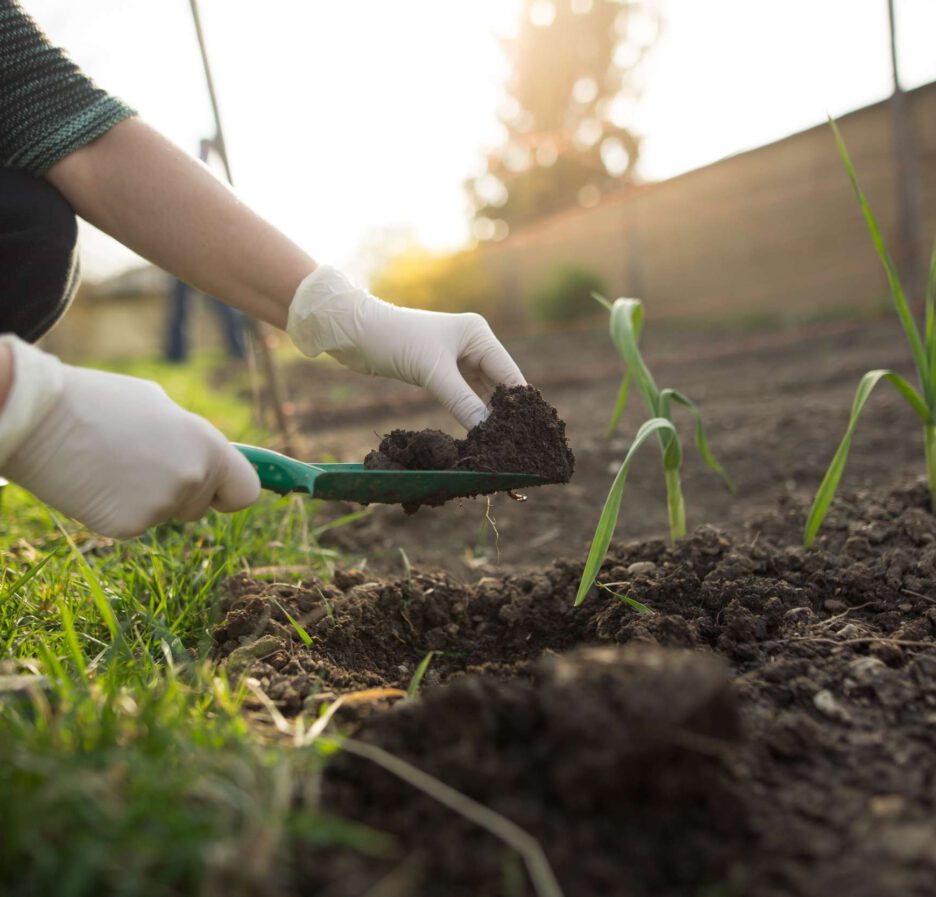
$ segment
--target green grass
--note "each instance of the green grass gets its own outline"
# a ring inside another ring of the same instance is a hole
[[[264,495],[254,508],[232,515],[211,514],[198,524],[164,524],[137,540],[119,544],[101,539],[58,517],[13,485],[4,490],[0,528],[0,678],[0,737],[0,893],[21,895],[134,895],[255,894],[288,876],[289,858],[297,843],[348,844],[364,852],[386,852],[386,838],[321,814],[316,795],[324,755],[315,744],[298,751],[252,726],[243,712],[244,686],[229,682],[207,658],[220,584],[232,574],[258,566],[306,567],[327,578],[338,556],[317,544],[319,503]],[[182,403],[201,411],[236,438],[263,437],[251,428],[249,406],[231,390],[213,393],[199,369],[152,369]]]
[[[254,424],[250,402],[251,388],[246,366],[229,363],[219,367],[218,362],[222,357],[200,352],[184,365],[154,360],[121,361],[107,362],[87,361],[84,365],[159,382],[172,399],[194,413],[205,416],[234,442],[259,442],[266,434]]]
[[[830,120],[839,153],[863,214],[876,250],[887,275],[893,306],[905,333],[917,376],[916,387],[898,373],[888,370],[872,370],[864,375],[858,385],[846,431],[820,485],[808,515],[804,533],[804,543],[807,548],[813,544],[841,480],[859,417],[875,387],[881,382],[888,382],[898,391],[918,417],[923,429],[924,455],[931,499],[931,509],[936,513],[936,322],[936,242],[932,253],[929,278],[924,303],[924,331],[922,335],[906,297],[895,266],[870,206],[859,185],[854,167],[836,122]]]

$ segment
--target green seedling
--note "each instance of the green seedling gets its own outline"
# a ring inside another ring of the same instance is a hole
[[[299,637],[301,641],[307,648],[311,648],[313,644],[313,640],[305,628],[297,620],[293,618],[280,602],[276,601],[276,605],[285,616]]]
[[[620,467],[611,486],[594,535],[573,606],[579,606],[596,580],[602,563],[607,553],[619,515],[623,492],[628,472],[634,456],[644,442],[655,432],[668,432],[675,436],[675,428],[670,421],[657,417],[647,421],[641,426]]]
[[[422,682],[427,672],[433,657],[439,652],[431,649],[422,659],[416,669],[408,685],[406,692],[407,700],[411,700],[417,697]]]
[[[705,463],[721,477],[731,492],[736,491],[733,483],[711,452],[705,435],[700,411],[696,404],[681,392],[671,388],[658,389],[638,347],[644,321],[643,305],[639,300],[620,298],[612,305],[602,297],[595,295],[596,299],[609,309],[611,338],[627,367],[617,398],[612,420],[614,426],[626,407],[630,384],[635,380],[652,418],[658,417],[673,423],[673,405],[680,405],[689,411],[695,422],[695,443]],[[672,540],[682,537],[686,531],[684,500],[681,485],[682,448],[675,426],[670,430],[663,428],[658,431],[667,491],[667,504]]]
[[[674,542],[686,533],[685,509],[681,483],[682,450],[678,432],[672,420],[673,404],[687,408],[695,421],[695,443],[706,464],[721,476],[730,490],[734,492],[734,485],[710,451],[698,407],[681,392],[670,388],[659,389],[642,356],[638,344],[644,321],[643,305],[638,299],[619,298],[612,304],[599,294],[593,294],[594,298],[609,310],[611,337],[626,366],[608,431],[613,432],[626,406],[631,382],[636,382],[651,416],[639,429],[610,488],[592,543],[575,600],[576,607],[580,604],[595,581],[611,540],[619,514],[623,490],[632,459],[639,448],[652,434],[656,434],[660,443],[667,494],[667,506],[671,538]]]
[[[620,582],[598,584],[599,587],[607,592],[622,603],[627,605],[639,613],[649,615],[654,613],[653,609],[639,601],[628,595],[615,590],[616,587],[628,585],[628,583]]]
[[[925,332],[922,338],[899,279],[895,266],[867,200],[858,183],[854,167],[836,122],[830,118],[839,153],[856,195],[878,254],[885,269],[894,306],[908,341],[918,378],[919,390],[899,374],[889,370],[872,370],[864,375],[858,385],[846,431],[828,468],[812,504],[805,527],[804,543],[807,548],[812,545],[838,487],[842,476],[858,418],[875,386],[882,381],[888,381],[905,398],[923,425],[925,458],[932,508],[936,512],[936,333],[934,329],[934,297],[936,293],[936,243],[933,251],[925,300]]]

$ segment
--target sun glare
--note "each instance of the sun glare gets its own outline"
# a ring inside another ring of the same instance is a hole
[[[501,43],[515,33],[521,8],[536,28],[552,28],[559,0],[446,0],[321,0],[269,0],[261,17],[247,0],[202,0],[202,10],[235,178],[244,198],[320,259],[349,265],[375,232],[408,231],[429,246],[455,246],[471,237],[463,182],[484,172],[485,153],[503,141],[505,120],[523,128],[519,106],[503,90],[510,71]],[[609,104],[608,119],[643,136],[638,172],[647,180],[666,177],[823,121],[826,110],[837,114],[882,98],[889,90],[885,0],[793,0],[752,4],[743,0],[664,0],[664,32],[640,70],[640,98],[622,97]],[[130,101],[155,125],[192,153],[213,128],[187,5],[183,0],[155,4],[137,0],[87,0],[79,5],[57,0],[26,0],[32,15],[105,87]],[[905,77],[909,86],[936,78],[936,63],[926,37],[936,29],[936,10],[930,0],[897,0]],[[94,236],[86,244],[86,268],[95,275],[126,263],[126,256]],[[515,169],[555,163],[555,147],[512,149],[508,163]],[[600,153],[611,170],[627,168],[627,149],[604,141]],[[602,133],[588,118],[576,126],[575,144],[594,147]],[[574,99],[587,105],[599,86],[585,75],[575,84]],[[629,27],[655,28],[630,6],[618,18]],[[593,0],[565,0],[574,14],[588,14]],[[637,62],[632,50],[621,49],[620,66]]]

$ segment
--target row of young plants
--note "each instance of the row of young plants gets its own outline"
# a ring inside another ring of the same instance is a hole
[[[595,584],[617,524],[627,475],[634,457],[643,444],[655,436],[661,450],[671,540],[675,541],[686,534],[685,509],[681,485],[682,445],[673,417],[674,406],[686,407],[694,422],[694,441],[705,463],[722,478],[732,493],[736,488],[709,448],[698,407],[684,394],[672,388],[659,389],[639,350],[639,341],[644,322],[644,308],[638,299],[618,298],[612,305],[605,297],[595,293],[593,297],[610,311],[610,336],[626,367],[608,430],[609,436],[617,427],[627,403],[631,387],[636,384],[650,415],[638,430],[611,485],[595,531],[575,599],[577,607]],[[890,383],[910,405],[923,427],[926,466],[932,509],[936,513],[936,307],[936,242],[933,249],[924,306],[924,327],[922,335],[872,210],[858,182],[854,166],[836,123],[830,119],[839,154],[855,193],[877,251],[885,269],[895,310],[908,341],[917,376],[916,386],[895,371],[880,369],[867,372],[858,384],[846,431],[815,495],[805,525],[803,540],[806,549],[812,546],[838,488],[843,473],[858,419],[874,388],[882,381]],[[642,611],[647,609],[625,596],[618,596]]]

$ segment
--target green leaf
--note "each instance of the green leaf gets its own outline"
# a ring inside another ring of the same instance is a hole
[[[903,377],[895,372],[887,371],[883,377],[895,387],[911,406],[923,424],[928,425],[933,423],[933,417],[932,413],[923,400],[916,388]]]
[[[311,531],[311,535],[316,539],[330,530],[350,524],[364,518],[372,515],[374,510],[373,506],[370,506],[347,513],[325,523],[315,527]]]
[[[651,435],[665,431],[675,434],[675,429],[670,421],[657,417],[646,421],[639,429],[611,486],[595,532],[574,602],[575,607],[580,605],[595,581],[610,544],[618,519],[626,478],[633,458],[640,447]]]
[[[313,646],[313,639],[299,622],[293,618],[280,602],[276,601],[277,605],[297,633],[303,644],[307,647]]]
[[[907,337],[927,403],[931,405],[933,401],[930,364],[922,344],[917,324],[910,310],[894,264],[869,204],[858,183],[855,170],[841,134],[835,121],[830,116],[829,121],[834,133],[840,156],[859,202],[878,254],[885,268],[896,310]]]
[[[664,389],[661,394],[661,404],[671,400],[681,405],[689,410],[695,420],[695,441],[700,454],[708,467],[717,473],[723,480],[728,488],[733,494],[737,491],[733,482],[721,465],[712,454],[704,431],[700,409],[695,403],[682,393],[674,389]],[[669,414],[663,415],[669,418]]]
[[[642,614],[651,615],[655,613],[652,608],[625,594],[615,591],[611,585],[598,583],[598,588],[607,591],[615,598]]]
[[[607,310],[610,311],[612,307],[612,303],[605,297],[596,291],[592,291],[591,296],[598,302]]]
[[[640,334],[643,326],[644,315],[642,303],[636,299],[618,298],[612,307],[610,318],[610,330],[612,341],[625,362],[628,371],[635,380],[652,414],[658,416],[659,391],[653,378],[643,359],[638,346]]]
[[[804,535],[804,544],[807,548],[812,545],[836,492],[844,470],[851,442],[859,416],[875,386],[882,380],[890,381],[907,400],[925,423],[931,419],[929,412],[915,389],[901,376],[888,370],[872,370],[862,377],[856,392],[847,429],[829,466],[812,504],[807,520]]]
[[[616,430],[619,424],[627,403],[631,379],[631,375],[628,371],[622,378],[612,415],[605,433],[606,438],[610,439]]]
[[[672,434],[660,432],[659,436],[663,455],[663,468],[666,473],[675,473],[677,477],[682,463],[682,454],[681,443],[677,432]],[[671,401],[673,390],[665,389],[659,393],[658,412],[659,416],[672,422]]]
[[[419,688],[433,657],[439,651],[431,650],[421,660],[410,681],[407,688],[407,700],[413,700],[418,694]]]
[[[56,557],[61,552],[61,545],[52,551],[35,564],[30,567],[17,579],[0,593],[0,604],[13,596],[17,590],[34,578],[52,558]]]
[[[625,372],[620,385],[614,409],[606,431],[606,438],[610,438],[619,424],[627,403],[632,378],[630,368],[626,362],[625,350],[615,342],[619,352],[625,360]],[[643,315],[641,303],[637,300],[618,300],[630,303],[631,321],[626,326],[630,333],[628,337],[633,343],[633,348],[639,358],[640,353],[637,347],[643,326]],[[593,297],[607,309],[613,311],[614,306],[606,299],[598,293],[592,293]],[[612,317],[611,325],[612,337],[614,341],[614,325]],[[653,403],[648,400],[650,407],[653,414]]]
[[[669,409],[661,400],[661,394],[643,358],[638,345],[644,322],[643,304],[637,299],[618,298],[612,307],[610,325],[612,340],[626,364],[628,374],[635,378],[651,416],[671,420]],[[681,447],[675,430],[668,432],[660,431],[658,435],[663,456],[664,470],[679,470],[682,459]]]
[[[87,664],[80,646],[74,622],[74,617],[65,597],[56,596],[56,605],[61,616],[65,639],[70,655],[83,679],[87,678]]]
[[[94,604],[107,628],[112,640],[116,641],[119,635],[119,628],[115,614],[100,582],[88,563],[84,555],[80,552],[71,536],[58,518],[49,512],[56,526],[63,535],[69,546],[74,560],[77,564],[88,587]]]
[[[929,273],[925,303],[926,319],[925,335],[928,352],[930,378],[936,377],[936,333],[934,333],[934,323],[936,300],[936,240],[934,240],[930,263]],[[933,384],[935,393],[936,391],[936,384]]]

